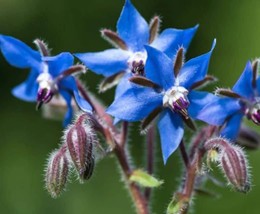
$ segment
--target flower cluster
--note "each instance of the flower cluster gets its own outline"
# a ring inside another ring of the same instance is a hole
[[[71,102],[72,98],[73,97],[80,108],[84,111],[91,111],[91,107],[87,101],[80,96],[75,78],[70,75],[76,72],[85,72],[84,66],[77,65],[73,66],[74,57],[70,53],[66,52],[60,54],[56,56],[49,56],[49,51],[47,45],[42,41],[37,39],[34,42],[38,48],[37,52],[19,40],[9,36],[0,35],[0,48],[2,53],[5,58],[11,65],[22,69],[26,68],[30,68],[30,73],[26,81],[12,89],[12,94],[16,97],[25,101],[33,102],[37,102],[37,109],[41,107],[42,104],[50,102],[53,96],[60,94],[66,101],[68,109],[64,121],[64,127],[70,123],[73,116],[73,110]]]
[[[4,57],[10,65],[23,69],[31,69],[27,80],[12,90],[14,96],[25,101],[36,102],[36,109],[40,109],[42,105],[51,105],[55,99],[65,101],[67,109],[63,125],[68,127],[64,133],[62,146],[50,156],[46,173],[46,187],[53,197],[57,197],[65,187],[72,167],[81,181],[90,179],[96,162],[96,147],[101,151],[104,157],[113,151],[118,159],[130,189],[135,193],[137,209],[146,211],[150,192],[143,194],[138,185],[148,188],[163,184],[152,177],[152,167],[148,167],[148,173],[132,169],[126,150],[128,124],[137,121],[141,121],[141,133],[147,134],[147,142],[149,149],[154,140],[151,136],[156,124],[159,132],[163,161],[166,165],[168,158],[179,148],[186,167],[184,187],[183,192],[178,192],[169,206],[167,210],[177,210],[176,206],[185,200],[184,209],[188,209],[190,202],[199,179],[198,171],[202,170],[205,155],[210,160],[218,162],[228,181],[236,189],[246,193],[250,188],[248,165],[242,149],[235,144],[238,140],[242,119],[245,116],[256,124],[260,125],[260,77],[258,77],[258,61],[248,62],[241,76],[232,89],[219,88],[213,93],[197,90],[204,86],[217,80],[214,76],[207,74],[209,65],[216,43],[215,38],[210,50],[206,53],[185,61],[185,56],[192,39],[199,25],[184,30],[180,29],[168,28],[159,33],[161,19],[156,15],[148,24],[132,4],[130,0],[126,0],[117,24],[117,32],[107,29],[101,30],[102,36],[112,44],[115,48],[110,49],[99,52],[77,53],[73,54],[65,52],[55,56],[50,56],[50,52],[46,44],[37,38],[34,42],[38,50],[34,50],[19,40],[10,36],[0,35],[0,49]],[[98,90],[103,92],[117,84],[114,102],[107,108],[91,95],[78,78],[77,73],[85,73],[86,67],[90,70],[105,77]],[[199,130],[191,140],[189,152],[184,141],[184,133],[186,126],[194,131],[198,129],[195,120],[202,121],[205,126]],[[74,123],[70,125],[76,110],[80,110],[84,112],[76,118]],[[78,64],[74,65],[74,56],[80,60],[85,66]],[[148,161],[151,166],[153,152],[149,152]],[[102,138],[107,144],[102,144],[98,137]],[[248,137],[251,141],[256,139]],[[62,107],[57,104],[56,108]]]

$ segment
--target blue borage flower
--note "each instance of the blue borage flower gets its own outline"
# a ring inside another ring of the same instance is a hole
[[[147,118],[143,121],[149,120],[160,113],[158,123],[158,127],[160,134],[163,157],[165,163],[170,155],[176,150],[183,137],[184,131],[183,122],[192,127],[191,122],[191,118],[198,119],[213,125],[222,125],[226,118],[226,115],[230,114],[233,109],[228,106],[223,106],[223,101],[219,97],[207,92],[199,92],[192,90],[209,77],[206,75],[211,55],[215,45],[215,40],[212,46],[212,48],[208,53],[192,59],[183,64],[183,48],[179,49],[174,60],[170,59],[167,55],[152,47],[148,46],[145,47],[148,54],[148,58],[145,67],[147,78],[143,77],[133,77],[129,80],[142,86],[134,85],[114,101],[106,112],[117,118],[128,121],[138,121]],[[216,103],[209,109],[205,109],[205,106],[212,102]],[[225,110],[223,113],[223,107]]]
[[[247,63],[243,72],[240,77],[231,90],[227,89],[220,88],[216,90],[216,94],[226,96],[231,98],[224,101],[225,105],[229,105],[233,109],[233,113],[228,117],[226,122],[220,134],[222,136],[227,138],[232,141],[236,140],[239,132],[243,117],[246,116],[250,120],[252,120],[255,124],[260,125],[260,79],[258,76],[258,61],[256,60],[252,65],[250,61]]]
[[[119,82],[116,91],[116,97],[120,96],[126,89],[130,87],[128,80],[132,75],[145,75],[144,66],[147,58],[147,54],[144,45],[149,45],[158,49],[166,54],[170,58],[172,58],[179,46],[183,46],[185,50],[187,49],[198,27],[198,26],[184,30],[169,28],[165,30],[159,35],[157,37],[160,21],[159,17],[153,18],[150,24],[150,29],[148,24],[132,4],[130,0],[126,0],[125,4],[117,23],[117,33],[110,30],[105,29],[101,31],[103,36],[119,49],[109,49],[101,52],[89,53],[81,53],[75,54],[88,68],[98,74],[101,74],[107,78],[101,83],[100,91],[104,91],[113,86]]]
[[[2,53],[5,58],[12,66],[20,68],[30,68],[30,73],[26,81],[12,89],[12,94],[16,97],[25,101],[32,102],[37,101],[37,109],[44,103],[48,103],[55,94],[61,94],[66,101],[68,109],[64,121],[64,127],[71,121],[73,115],[73,111],[71,103],[73,97],[80,108],[85,111],[91,111],[91,106],[80,95],[77,86],[75,78],[71,75],[72,73],[85,70],[84,66],[79,65],[73,66],[73,56],[67,52],[62,53],[56,56],[47,56],[49,55],[47,47],[42,41],[38,40],[33,41],[39,47],[39,51],[34,50],[19,40],[9,36],[0,35],[0,48]]]

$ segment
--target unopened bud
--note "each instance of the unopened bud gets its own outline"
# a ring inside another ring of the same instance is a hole
[[[46,182],[46,187],[48,191],[51,195],[54,198],[58,197],[65,188],[66,183],[67,181],[69,169],[69,165],[68,160],[66,156],[66,149],[67,148],[63,147],[59,150],[53,152],[50,156],[47,167],[45,180]]]
[[[233,144],[227,140],[222,138],[215,138],[211,139],[205,143],[204,147],[207,151],[211,151],[212,149],[216,149],[217,152],[218,150],[219,155],[218,159],[220,167],[227,179],[230,184],[237,190],[244,193],[248,192],[250,189],[250,183],[247,160],[243,151],[241,148]]]
[[[93,153],[94,147],[93,149],[94,137],[91,129],[89,126],[86,130],[82,125],[76,124],[70,128],[66,135],[66,140],[69,153],[72,161],[76,169],[77,170],[81,181],[86,180],[90,178],[93,172],[95,162]]]

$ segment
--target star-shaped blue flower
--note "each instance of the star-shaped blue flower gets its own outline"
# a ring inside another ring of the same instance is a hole
[[[230,97],[230,100],[225,100],[225,104],[230,106],[230,108],[233,108],[233,112],[227,119],[226,123],[221,131],[220,135],[227,138],[232,141],[235,141],[238,135],[242,121],[243,117],[246,116],[250,120],[252,120],[255,124],[260,125],[260,78],[258,77],[257,70],[258,61],[254,62],[254,66],[253,67],[250,61],[246,65],[244,70],[240,77],[231,90],[225,89],[219,89],[215,92],[218,94]]]
[[[0,48],[2,53],[5,58],[12,66],[23,69],[28,68],[30,69],[30,73],[26,81],[17,86],[12,90],[12,94],[16,97],[25,101],[32,102],[37,101],[39,107],[44,103],[48,103],[54,95],[61,94],[65,100],[68,108],[64,121],[64,127],[71,121],[73,114],[73,110],[71,102],[73,97],[80,108],[85,111],[91,111],[91,106],[80,95],[77,86],[75,78],[70,75],[77,67],[73,66],[74,58],[70,53],[66,52],[60,54],[56,56],[46,56],[48,51],[44,45],[46,45],[39,40],[34,41],[39,45],[39,51],[34,50],[18,39],[8,36],[0,35]]]
[[[81,53],[75,54],[89,69],[98,74],[101,74],[106,77],[105,81],[111,84],[110,86],[101,84],[101,91],[115,84],[121,79],[116,90],[116,97],[120,96],[126,89],[130,87],[128,80],[132,75],[145,75],[144,66],[147,58],[147,54],[144,45],[149,45],[165,53],[170,58],[172,58],[179,46],[183,46],[185,50],[187,49],[198,27],[198,26],[184,30],[169,28],[165,30],[159,35],[157,36],[160,21],[158,17],[156,17],[151,21],[150,28],[148,24],[132,4],[130,0],[126,0],[122,11],[117,23],[117,33],[105,29],[101,32],[105,38],[114,44],[117,48],[105,50],[101,52],[87,53]]]
[[[183,122],[189,123],[190,118],[198,119],[213,125],[221,125],[225,121],[226,117],[230,110],[230,106],[223,106],[223,103],[217,102],[220,98],[208,92],[198,92],[193,90],[197,84],[203,81],[206,77],[208,67],[211,55],[215,45],[215,40],[212,47],[208,53],[192,59],[184,64],[180,59],[180,51],[177,52],[175,60],[173,60],[159,50],[149,46],[145,47],[148,54],[148,58],[145,67],[147,78],[131,78],[134,83],[141,83],[142,87],[134,85],[114,101],[107,111],[108,113],[117,118],[128,121],[138,121],[150,117],[155,114],[159,114],[158,127],[160,134],[164,164],[169,157],[177,148],[183,137],[184,131]],[[216,102],[216,104],[209,109],[204,109],[209,102]],[[223,107],[226,111],[222,114],[218,114],[223,111]]]

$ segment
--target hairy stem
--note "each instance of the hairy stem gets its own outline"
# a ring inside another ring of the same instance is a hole
[[[129,182],[129,177],[131,176],[132,172],[132,171],[129,164],[125,150],[125,149],[119,146],[116,146],[114,150],[116,156],[118,160],[124,175],[126,179],[125,178],[126,183],[128,186],[133,200],[135,204],[136,209],[138,214],[149,214],[148,205],[147,207],[147,202],[142,193],[140,188],[134,183]]]
[[[131,175],[133,170],[132,170],[129,162],[129,158],[126,153],[125,146],[127,140],[128,128],[128,123],[123,121],[122,129],[121,133],[119,137],[117,137],[118,133],[117,129],[113,124],[113,122],[110,116],[106,114],[105,109],[97,100],[92,100],[85,88],[81,85],[80,81],[77,81],[77,85],[80,92],[84,99],[88,101],[99,118],[102,118],[106,123],[106,125],[100,124],[104,128],[105,132],[104,136],[108,142],[108,144],[112,146],[113,151],[119,163],[123,173],[125,179],[126,184],[129,188],[130,193],[136,208],[137,214],[149,214],[149,212],[146,199],[142,193],[141,189],[135,183],[129,182],[129,178]],[[113,143],[109,142],[112,141]]]
[[[205,150],[201,147],[201,143],[205,142],[208,138],[212,137],[215,132],[217,131],[217,127],[213,126],[207,126],[200,131],[194,139],[192,143],[192,146],[189,155],[187,153],[183,141],[181,141],[180,148],[181,153],[186,167],[185,179],[181,192],[178,193],[178,199],[186,202],[186,206],[182,207],[180,211],[181,214],[186,214],[188,211],[190,202],[194,191],[197,174],[201,167],[202,163],[202,159],[205,153]]]
[[[154,123],[150,129],[148,129],[146,142],[147,150],[147,172],[151,175],[153,174],[154,170],[154,149],[155,131],[155,126]],[[144,192],[145,197],[148,202],[149,200],[151,195],[152,189],[150,188],[146,188]]]
[[[124,148],[127,140],[128,128],[129,123],[125,121],[123,121],[122,124],[121,138],[120,142],[121,141],[120,143],[122,148]]]
[[[202,152],[199,150],[198,149],[196,154],[195,154],[193,159],[190,163],[188,167],[186,172],[184,185],[182,191],[183,192],[178,193],[179,197],[184,199],[188,202],[186,207],[185,205],[181,211],[180,209],[180,214],[186,214],[188,211],[190,202],[192,198],[193,193],[196,179],[197,173],[201,166],[201,160],[203,156],[203,152]]]

